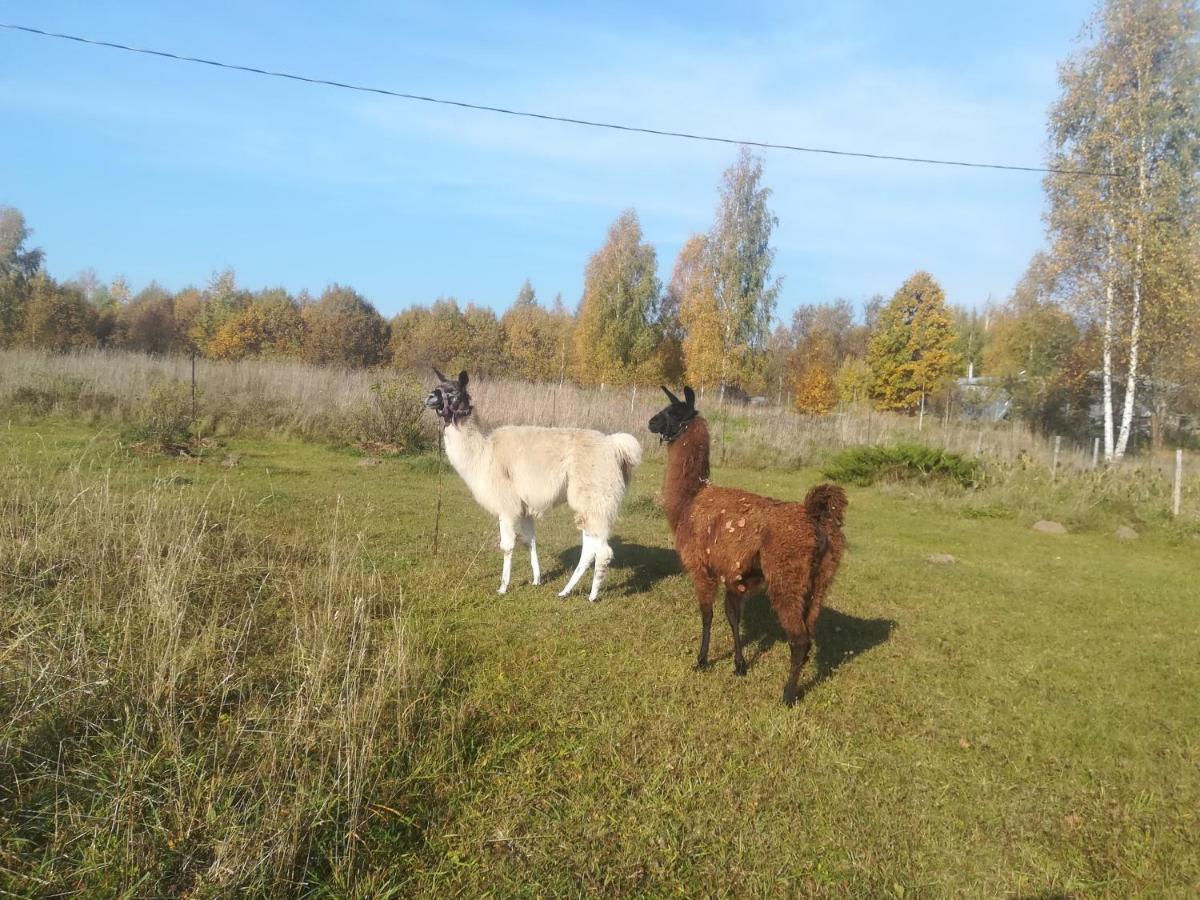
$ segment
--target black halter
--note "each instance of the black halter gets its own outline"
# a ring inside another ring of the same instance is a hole
[[[685,433],[696,420],[699,414],[694,414],[683,422],[679,430],[672,436],[668,438],[662,433],[659,434],[660,440],[660,444],[665,443],[669,444],[672,443]]]

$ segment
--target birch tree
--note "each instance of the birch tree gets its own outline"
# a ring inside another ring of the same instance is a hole
[[[723,397],[725,384],[736,383],[744,387],[759,380],[776,301],[781,287],[780,279],[771,276],[775,253],[770,241],[778,221],[767,206],[771,190],[762,185],[763,161],[743,146],[736,161],[724,172],[716,217],[705,246],[721,338],[721,369],[719,378]]]
[[[1051,255],[1070,299],[1101,331],[1101,383],[1105,456],[1109,461],[1124,457],[1132,431],[1140,374],[1153,364],[1153,352],[1187,335],[1145,334],[1146,324],[1163,320],[1166,309],[1196,302],[1164,274],[1193,264],[1190,235],[1197,224],[1200,104],[1199,14],[1189,0],[1106,0],[1089,26],[1095,40],[1060,68],[1061,97],[1050,114],[1051,164],[1057,169],[1084,170],[1101,174],[1051,173],[1045,180],[1050,206],[1047,218],[1052,244]],[[1118,425],[1114,385],[1121,362],[1125,367],[1123,396]]]

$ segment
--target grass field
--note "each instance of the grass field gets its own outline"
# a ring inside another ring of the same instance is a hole
[[[780,704],[787,647],[763,597],[750,602],[745,623],[750,675],[735,678],[724,623],[714,626],[713,668],[693,672],[699,617],[652,496],[663,473],[657,449],[637,473],[618,531],[613,569],[601,603],[554,597],[574,562],[579,538],[565,509],[543,522],[538,535],[548,584],[533,588],[519,548],[511,593],[498,598],[497,528],[447,467],[439,555],[430,553],[439,468],[429,456],[367,463],[356,454],[298,441],[231,437],[200,463],[130,455],[115,430],[47,420],[0,426],[0,592],[7,597],[0,611],[0,886],[20,896],[68,893],[217,896],[239,887],[280,894],[449,895],[1184,896],[1200,891],[1200,597],[1200,544],[1182,529],[1151,525],[1126,544],[1104,529],[1058,536],[1031,532],[1032,515],[962,517],[946,492],[889,485],[850,490],[849,552],[822,618],[802,700],[790,711]],[[201,515],[227,524],[211,553],[239,561],[210,578],[202,552],[179,593],[175,642],[139,625],[135,607],[112,625],[150,545],[119,555],[115,536],[79,543],[115,560],[105,580],[62,562],[75,511],[102,493],[114,514],[96,533],[129,531],[184,536]],[[717,482],[797,499],[819,474],[719,468]],[[929,564],[928,553],[953,553],[955,565]],[[160,670],[185,650],[177,673]]]

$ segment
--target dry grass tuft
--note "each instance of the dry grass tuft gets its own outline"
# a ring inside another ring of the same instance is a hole
[[[11,469],[0,502],[0,811],[0,884],[19,895],[68,893],[207,896],[299,890],[333,874],[347,882],[359,871],[376,805],[403,810],[411,787],[406,766],[426,708],[426,665],[405,628],[398,591],[365,565],[358,542],[334,521],[310,550],[254,538],[236,501],[190,500],[167,481],[133,492],[113,488],[108,479],[69,474],[55,485]]]

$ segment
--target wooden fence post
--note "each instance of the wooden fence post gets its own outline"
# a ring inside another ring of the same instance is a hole
[[[1058,466],[1061,442],[1061,436],[1056,434],[1054,441],[1054,445],[1052,469],[1052,483],[1056,481],[1057,470]]]
[[[1094,471],[1098,466],[1099,453],[1100,437],[1094,438],[1093,446],[1092,463],[1091,467]]]
[[[1173,502],[1173,516],[1178,517],[1181,511],[1182,491],[1182,467],[1183,453],[1182,449],[1177,449],[1176,453],[1174,477]]]

